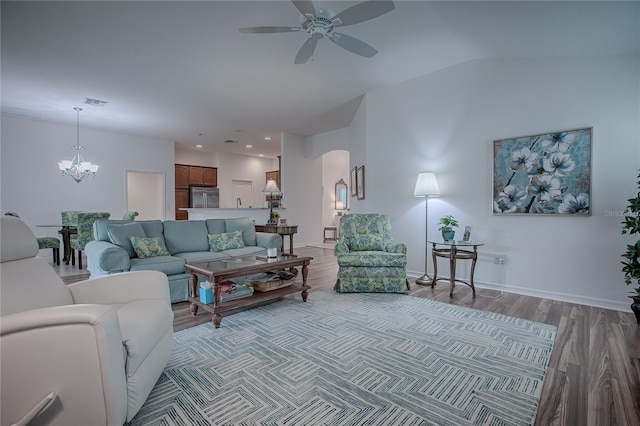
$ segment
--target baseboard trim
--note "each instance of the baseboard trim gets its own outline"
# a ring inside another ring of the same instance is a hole
[[[485,282],[475,280],[474,284],[477,289],[485,289],[505,292],[547,299],[555,300],[563,302],[572,303],[600,308],[609,309],[624,312],[630,312],[630,303],[625,303],[614,300],[594,298],[571,294],[532,289],[522,287]],[[407,276],[415,278],[422,276],[423,272],[417,273],[408,271]]]

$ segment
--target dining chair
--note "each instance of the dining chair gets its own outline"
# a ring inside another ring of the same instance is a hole
[[[78,214],[82,211],[62,211],[61,214],[62,226],[75,227],[79,226],[78,225]]]
[[[56,237],[52,237],[36,237],[38,243],[39,249],[46,249],[51,248],[53,253],[53,263],[60,266],[60,240]],[[18,214],[14,212],[6,212],[5,215],[20,218]]]
[[[135,216],[136,217],[140,214],[136,211],[127,211],[123,216],[122,220],[135,220]]]
[[[93,224],[96,220],[101,219],[108,220],[111,214],[107,212],[79,212],[78,215],[77,230],[77,234],[71,236],[70,242],[71,252],[71,257],[72,265],[75,265],[75,252],[78,251],[78,268],[82,270],[82,252],[88,242],[94,240],[93,229]]]

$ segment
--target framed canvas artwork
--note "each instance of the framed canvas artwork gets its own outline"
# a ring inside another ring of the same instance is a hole
[[[351,192],[351,196],[353,197],[357,196],[357,184],[356,175],[357,167],[354,166],[351,170],[350,182]]]
[[[358,200],[362,200],[365,199],[365,186],[364,169],[364,165],[358,168],[357,167],[356,176],[357,198]]]
[[[592,128],[580,129],[495,140],[493,144],[494,151],[493,190],[493,213],[507,215],[530,214],[577,215],[590,215],[590,189]]]

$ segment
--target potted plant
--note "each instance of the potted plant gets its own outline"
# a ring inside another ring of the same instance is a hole
[[[459,225],[458,221],[451,215],[447,215],[447,216],[440,218],[438,223],[442,236],[445,241],[449,241],[454,240],[455,236],[455,230],[452,228],[457,228]]]
[[[624,259],[622,262],[623,266],[622,271],[624,274],[624,280],[626,285],[634,285],[635,288],[630,297],[634,300],[631,308],[636,317],[638,325],[640,325],[640,237],[634,242],[627,245],[627,250],[621,255]],[[629,204],[624,213],[624,220],[622,223],[622,234],[628,234],[632,236],[640,235],[640,171],[639,171],[637,184],[638,188],[638,192],[635,197],[628,199]]]
[[[268,222],[273,224],[277,224],[278,220],[280,216],[279,212],[275,211],[271,211],[270,213],[270,217]]]

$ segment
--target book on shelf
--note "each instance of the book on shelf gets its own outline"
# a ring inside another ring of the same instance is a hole
[[[220,302],[233,300],[253,295],[254,290],[252,286],[244,285],[236,285],[235,290],[231,293],[224,294],[220,293],[219,298]]]

